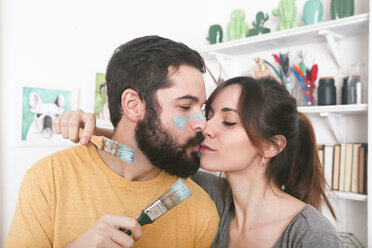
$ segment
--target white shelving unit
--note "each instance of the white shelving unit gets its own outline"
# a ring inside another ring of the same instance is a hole
[[[359,15],[336,20],[329,21],[313,25],[303,26],[288,30],[284,30],[279,32],[274,32],[258,36],[255,36],[243,39],[226,42],[209,46],[198,50],[206,59],[210,58],[217,54],[222,54],[226,56],[232,56],[256,52],[264,51],[269,49],[287,47],[303,44],[307,44],[322,41],[324,40],[324,33],[328,32],[331,34],[336,34],[339,39],[362,34],[368,32],[369,13]]]
[[[320,106],[298,107],[298,111],[308,115],[317,115],[324,116],[331,113],[333,114],[348,115],[363,115],[367,114],[368,109],[368,105],[366,104],[352,104],[348,105],[338,105]]]
[[[337,197],[347,200],[363,201],[367,201],[368,198],[367,195],[363,194],[359,194],[346,192],[335,191],[334,193],[335,193]]]
[[[346,142],[344,133],[346,132],[346,118],[350,116],[358,116],[367,115],[368,108],[368,104],[352,104],[348,105],[342,105],[320,106],[298,107],[298,111],[302,112],[308,116],[316,116],[323,117],[327,122],[328,127],[338,144],[339,143]]]
[[[337,20],[328,21],[318,24],[300,27],[283,31],[277,31],[259,36],[255,36],[208,46],[198,50],[207,61],[217,61],[222,57],[232,59],[236,56],[247,55],[255,53],[284,48],[301,45],[302,46],[313,43],[320,43],[329,44],[333,55],[337,64],[340,65],[338,50],[334,46],[338,40],[347,39],[358,36],[368,34],[368,40],[367,44],[362,44],[367,50],[371,42],[369,13],[365,13],[350,17]],[[363,137],[369,136],[363,140],[371,144],[372,136],[366,127],[372,126],[372,114],[367,104],[356,104],[354,105],[316,106],[304,107],[297,107],[299,111],[319,121],[327,122],[328,132],[333,134],[337,143],[345,142],[346,133],[350,129],[346,129],[344,125],[350,119],[360,119],[366,123],[365,127],[362,131]],[[329,193],[343,203],[339,211],[335,210],[342,215],[342,223],[338,227],[338,231],[351,232],[361,239],[362,243],[367,247],[372,247],[372,200],[367,195],[343,192],[338,192]],[[372,100],[371,82],[368,82],[368,98],[370,103]],[[372,71],[372,67],[370,61],[372,57],[372,52],[370,51],[368,57],[368,71]],[[369,193],[372,189],[372,180],[370,180],[367,186]],[[368,178],[372,178],[372,170],[368,170]],[[370,166],[372,160],[370,155],[367,162]],[[354,140],[348,140],[348,142],[354,142]]]

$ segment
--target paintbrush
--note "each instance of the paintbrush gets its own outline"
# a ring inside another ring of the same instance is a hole
[[[93,135],[90,139],[90,143],[91,141],[97,148],[110,154],[116,157],[125,162],[129,163],[133,163],[134,161],[135,152],[133,150],[126,146],[114,140],[107,138],[103,136],[97,136]],[[81,138],[83,130],[83,129],[80,128],[79,133],[79,137]]]
[[[140,215],[137,220],[141,226],[152,223],[168,211],[183,201],[187,198],[192,195],[191,191],[189,189],[182,179],[178,179],[177,182],[172,185],[171,188],[162,195],[154,202],[149,206],[143,210],[142,210]],[[120,228],[120,230],[131,236],[131,231],[126,229]]]

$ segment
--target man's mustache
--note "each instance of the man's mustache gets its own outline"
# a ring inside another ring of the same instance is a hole
[[[203,132],[197,132],[195,136],[188,139],[185,145],[184,146],[185,148],[192,147],[201,143],[205,138],[203,134],[201,133]]]

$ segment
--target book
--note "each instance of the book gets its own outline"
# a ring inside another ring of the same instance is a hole
[[[335,146],[334,144],[333,161],[333,168],[332,185],[332,189],[337,190],[339,190],[340,169],[341,148],[341,146],[340,144],[336,144]]]
[[[351,190],[352,169],[353,153],[353,145],[355,144],[350,143],[346,143],[345,156],[344,167],[344,179],[343,188],[340,188],[345,192],[350,192]]]
[[[323,162],[324,174],[327,183],[331,188],[332,186],[332,178],[333,168],[334,150],[334,146],[331,146],[328,145],[324,146]]]
[[[366,188],[367,182],[367,158],[367,144],[364,143],[360,145],[359,152],[359,157],[358,162],[359,166],[358,187],[358,193],[365,194],[367,194]]]
[[[359,162],[360,156],[359,152],[361,145],[356,143],[357,144],[353,144],[353,154],[352,158],[351,183],[351,187],[350,192],[357,193],[358,193],[359,181],[359,174],[360,166]]]
[[[324,167],[324,145],[320,144],[317,145],[319,160],[320,158],[320,162],[323,167],[324,170]]]
[[[368,182],[367,170],[368,164],[368,151],[367,146],[368,146],[366,143],[365,151],[364,168],[364,177],[363,192],[364,194],[368,194],[368,186],[367,188]]]
[[[343,191],[344,187],[345,179],[345,170],[346,152],[346,143],[341,143],[340,156],[340,162],[339,177],[339,181],[338,190]]]

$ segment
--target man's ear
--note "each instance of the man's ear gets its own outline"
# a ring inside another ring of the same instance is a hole
[[[124,114],[127,118],[134,122],[138,122],[138,121],[142,120],[145,114],[145,105],[143,101],[140,98],[136,90],[131,89],[127,89],[122,93],[121,98],[121,107]]]
[[[277,155],[278,154],[285,148],[286,144],[286,138],[282,135],[275,135],[273,138],[273,139],[276,144],[276,145],[271,142],[266,142],[264,145],[264,157],[271,158]]]

